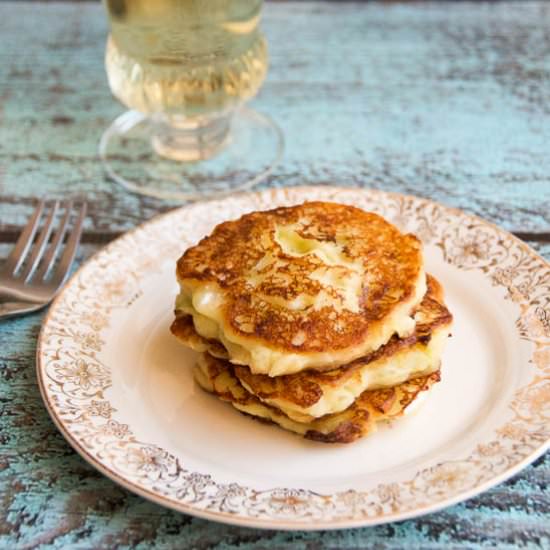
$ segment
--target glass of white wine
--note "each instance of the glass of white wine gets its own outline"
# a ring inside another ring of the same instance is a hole
[[[279,128],[269,117],[244,106],[258,91],[267,73],[268,60],[266,40],[258,28],[263,0],[104,0],[111,30],[106,49],[106,70],[111,91],[129,110],[117,118],[105,132],[100,140],[99,153],[108,175],[129,190],[146,195],[175,200],[192,200],[221,195],[250,188],[271,173],[282,154],[283,138]]]

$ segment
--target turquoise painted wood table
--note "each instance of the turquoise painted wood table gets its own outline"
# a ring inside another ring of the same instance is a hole
[[[283,161],[263,187],[302,184],[337,183],[385,189],[428,197],[479,215],[517,234],[546,258],[550,256],[550,10],[546,1],[523,3],[367,3],[287,2],[267,4],[264,27],[271,46],[271,67],[268,79],[254,105],[277,119],[287,138]],[[172,512],[140,499],[106,479],[75,454],[55,428],[40,399],[34,368],[35,343],[44,313],[0,323],[0,548],[106,548],[115,547],[211,548],[493,548],[550,548],[550,454],[545,455],[512,479],[467,502],[418,519],[378,527],[323,533],[290,533],[229,527]],[[79,263],[122,232],[174,205],[128,194],[104,178],[96,154],[98,135],[122,109],[109,93],[102,65],[107,26],[99,4],[38,3],[0,3],[0,259],[6,256],[38,197],[86,197],[90,206]]]

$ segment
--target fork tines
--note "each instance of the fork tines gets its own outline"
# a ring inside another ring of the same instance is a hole
[[[81,234],[83,222],[86,211],[86,203],[82,203],[79,208],[74,208],[73,201],[48,203],[43,199],[38,205],[19,238],[4,266],[3,275],[12,277],[24,283],[35,282],[43,282],[51,278],[51,285],[61,285],[67,274],[74,259]],[[64,250],[55,269],[53,268],[64,244]],[[72,225],[65,244],[65,236]]]

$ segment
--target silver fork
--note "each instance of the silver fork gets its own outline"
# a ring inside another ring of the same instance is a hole
[[[82,227],[86,211],[86,202],[76,212],[76,219],[65,244],[64,239],[70,224],[74,208],[71,200],[64,205],[65,211],[50,243],[50,237],[55,225],[56,215],[60,207],[59,201],[55,201],[49,208],[42,199],[24,229],[0,272],[0,318],[9,317],[35,311],[47,305],[53,298],[65,281],[75,257],[82,231]],[[48,214],[34,245],[34,239],[44,214]],[[57,265],[56,259],[63,248],[63,252]]]

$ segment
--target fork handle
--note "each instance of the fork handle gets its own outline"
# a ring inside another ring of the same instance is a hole
[[[16,288],[7,288],[1,285],[0,286],[0,304],[6,302],[16,302],[31,303],[35,303],[42,300],[33,300],[29,290],[23,291]]]
[[[27,302],[5,302],[0,304],[0,320],[6,318],[13,317],[27,313],[35,311],[42,308],[45,304],[35,304]]]

